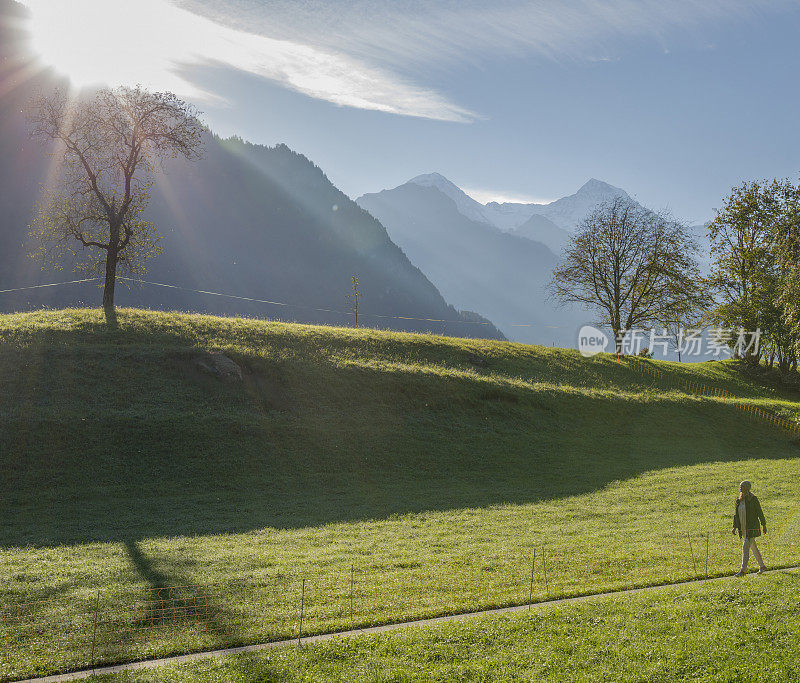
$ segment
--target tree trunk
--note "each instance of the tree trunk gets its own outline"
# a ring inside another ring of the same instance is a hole
[[[115,317],[115,305],[114,300],[115,296],[116,270],[118,259],[118,253],[112,249],[108,249],[107,252],[104,287],[102,303],[107,319],[110,320]]]
[[[621,356],[623,350],[622,346],[623,336],[620,334],[621,330],[615,327],[612,327],[612,333],[614,336],[615,350],[616,356]]]

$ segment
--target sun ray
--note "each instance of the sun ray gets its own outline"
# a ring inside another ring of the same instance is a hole
[[[5,73],[0,73],[0,98],[4,97],[10,94],[15,90],[44,71],[45,67],[37,59],[31,59],[26,62],[23,62],[12,71]]]

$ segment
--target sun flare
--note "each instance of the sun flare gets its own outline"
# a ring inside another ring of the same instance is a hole
[[[139,0],[135,4],[119,0],[72,0],[68,3],[49,0],[26,0],[32,14],[31,30],[34,48],[43,61],[67,76],[76,87],[99,85],[140,84],[163,88],[178,86],[181,80],[176,72],[180,65],[180,58],[194,52],[186,37],[176,32],[169,15],[176,10],[161,0]]]
[[[178,6],[167,0],[21,0],[31,11],[31,29],[35,48],[44,63],[67,75],[76,87],[96,85],[141,85],[151,90],[170,91],[188,99],[220,102],[225,95],[209,92],[198,83],[203,77],[203,67],[224,68],[247,73],[276,82],[294,91],[339,105],[412,116],[462,122],[474,120],[474,114],[452,103],[435,91],[420,87],[379,67],[310,44],[274,38],[232,28]]]

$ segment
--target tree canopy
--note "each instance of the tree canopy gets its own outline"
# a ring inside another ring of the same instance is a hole
[[[550,286],[552,294],[563,303],[576,303],[596,312],[600,318],[596,322],[612,328],[619,353],[625,333],[639,326],[677,321],[698,307],[703,297],[700,274],[695,257],[697,246],[685,227],[667,215],[646,209],[626,197],[619,197],[600,206],[583,221],[565,249],[562,261],[554,271]]]
[[[745,330],[749,334],[759,333],[759,348],[747,354],[753,362],[758,362],[765,353],[770,360],[777,359],[783,372],[797,365],[797,350],[800,328],[800,200],[800,188],[788,180],[747,181],[732,190],[709,227],[713,259],[709,283],[715,293],[715,302],[708,312],[708,320],[712,323]]]
[[[31,234],[37,244],[34,254],[47,265],[62,267],[66,256],[74,257],[77,268],[105,274],[103,304],[107,311],[113,311],[117,269],[122,268],[134,275],[143,274],[145,261],[161,251],[158,228],[144,217],[157,164],[169,157],[200,158],[203,128],[193,107],[170,93],[151,93],[139,87],[115,89],[101,89],[89,98],[73,98],[61,91],[35,98],[30,104],[29,117],[33,137],[54,145],[53,152],[57,165],[50,184],[46,188],[31,227]]]

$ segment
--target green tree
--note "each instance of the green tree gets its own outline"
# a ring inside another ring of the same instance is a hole
[[[156,165],[168,157],[200,158],[203,130],[193,107],[169,93],[153,93],[137,88],[101,89],[89,99],[74,99],[61,92],[35,99],[30,105],[29,116],[33,136],[47,143],[55,142],[54,153],[60,163],[56,181],[45,193],[31,226],[31,235],[37,242],[36,255],[47,265],[63,268],[64,257],[76,257],[76,268],[104,274],[103,305],[108,316],[113,315],[117,271],[120,267],[135,275],[142,274],[145,260],[160,252],[160,237],[156,226],[144,219],[143,214],[148,203]]]
[[[794,241],[798,232],[787,219],[787,187],[784,181],[759,182],[751,181],[735,186],[709,228],[713,260],[709,283],[715,293],[715,302],[708,312],[708,321],[721,326],[742,329],[750,336],[759,330],[761,343],[758,351],[749,349],[745,359],[756,364],[766,355],[770,363],[776,357],[783,373],[796,365],[797,335],[789,314],[793,303],[786,290],[791,286],[797,252]]]
[[[782,332],[786,339],[784,345],[790,348],[790,365],[796,369],[800,336],[800,182],[796,184],[788,179],[772,181],[768,188],[768,193],[772,215],[771,231],[779,270],[780,284],[780,292],[777,303],[782,313]]]
[[[651,211],[626,198],[619,197],[597,208],[580,226],[567,245],[562,262],[554,271],[550,286],[551,293],[562,303],[576,303],[599,313],[598,323],[610,327],[615,336],[617,352],[621,352],[623,339],[627,331],[637,327],[678,320],[683,311],[695,308],[702,291],[700,274],[695,257],[697,246],[686,228],[665,214]]]

